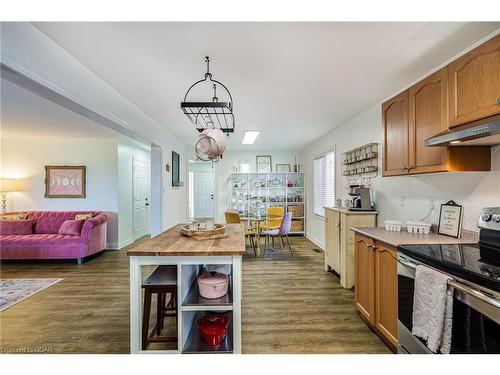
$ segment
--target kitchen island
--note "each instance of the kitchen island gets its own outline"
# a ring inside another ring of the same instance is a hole
[[[231,353],[241,353],[241,290],[242,256],[245,250],[244,224],[226,224],[227,238],[214,239],[199,241],[180,235],[180,224],[127,251],[130,261],[130,333],[131,353],[212,353],[216,352]],[[178,341],[176,350],[141,350],[142,318],[143,309],[141,285],[143,281],[142,266],[177,265],[177,277]],[[230,265],[231,270],[229,290],[226,296],[213,300],[200,298],[197,288],[197,277],[204,265]],[[216,347],[211,347],[203,343],[199,338],[196,325],[197,319],[209,312],[226,312],[229,316],[229,332],[223,344]]]

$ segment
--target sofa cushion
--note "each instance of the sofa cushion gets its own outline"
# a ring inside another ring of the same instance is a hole
[[[0,220],[5,221],[12,221],[23,220],[27,219],[28,215],[27,213],[10,213],[6,214],[0,215]]]
[[[80,236],[84,220],[65,220],[59,229],[58,234],[63,235],[67,235]]]
[[[33,220],[30,219],[26,220],[0,220],[0,235],[29,235],[33,233]]]
[[[81,213],[81,211],[29,211],[28,214],[28,218],[36,220],[34,232],[38,234],[57,234],[60,228],[64,221],[69,220],[74,220],[76,215]],[[97,214],[92,211],[92,215],[94,216]]]
[[[0,241],[2,247],[7,247],[14,246],[18,247],[41,246],[47,247],[56,246],[73,246],[82,244],[86,244],[87,240],[80,237],[81,236],[76,236],[53,234],[32,234],[30,235],[5,235],[1,236]]]

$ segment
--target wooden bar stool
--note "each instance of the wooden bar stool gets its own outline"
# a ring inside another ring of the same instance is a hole
[[[164,327],[164,319],[167,317],[175,317],[176,323],[176,332],[178,322],[177,299],[177,266],[172,266],[162,265],[157,267],[155,271],[141,284],[144,291],[144,303],[142,333],[142,350],[146,350],[149,344],[153,342],[177,342],[177,336],[173,337],[158,337]],[[152,297],[153,293],[157,295],[157,303],[156,322],[153,330],[149,333],[149,325]],[[167,294],[171,295],[167,303]]]

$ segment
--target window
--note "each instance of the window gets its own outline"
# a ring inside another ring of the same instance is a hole
[[[333,149],[319,156],[314,159],[314,214],[319,216],[324,217],[324,206],[334,206],[335,198],[335,150]]]

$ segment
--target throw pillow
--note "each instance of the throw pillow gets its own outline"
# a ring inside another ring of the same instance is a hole
[[[87,220],[92,218],[92,214],[90,213],[86,214],[78,214],[76,215],[74,220]]]
[[[33,220],[30,219],[26,220],[0,220],[0,235],[26,235],[33,234]]]
[[[4,214],[0,216],[0,220],[8,221],[25,220],[27,219],[28,214],[26,213],[13,213],[11,214]]]
[[[80,236],[81,232],[84,222],[84,220],[67,220],[65,221],[64,221],[60,228],[58,232],[58,234],[63,235],[67,235]]]

